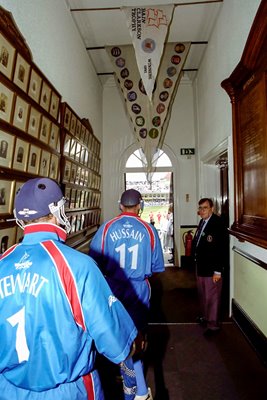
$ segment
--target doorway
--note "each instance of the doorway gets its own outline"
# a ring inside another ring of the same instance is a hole
[[[164,260],[165,266],[174,266],[174,245],[175,241],[174,234],[175,230],[174,225],[173,196],[173,173],[170,171],[166,171],[162,172],[156,172],[152,174],[149,182],[144,172],[125,172],[125,186],[126,190],[132,188],[138,190],[141,194],[144,201],[144,209],[141,216],[143,220],[154,225],[158,232],[164,256]]]

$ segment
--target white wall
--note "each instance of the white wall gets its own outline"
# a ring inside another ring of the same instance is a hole
[[[210,178],[207,168],[201,166],[201,161],[205,160],[210,153],[223,142],[228,142],[230,181],[230,189],[229,198],[231,224],[233,220],[234,199],[233,186],[232,133],[232,113],[230,99],[220,85],[223,80],[229,77],[240,60],[245,46],[248,35],[261,0],[224,0],[219,16],[202,63],[194,89],[197,95],[197,122],[196,141],[199,145],[199,167],[200,172],[199,181],[203,185],[197,189],[200,193],[203,186],[210,190]],[[262,295],[266,290],[267,271],[257,266],[251,261],[231,252],[230,256],[231,270],[231,295],[262,331],[267,335],[267,329],[263,311],[264,303]],[[231,247],[235,246],[240,250],[255,258],[267,262],[267,250],[245,242],[241,243],[231,235]]]
[[[195,166],[194,155],[190,160],[185,156],[180,156],[180,147],[194,147],[194,127],[193,104],[193,94],[191,84],[185,83],[181,83],[173,105],[171,117],[165,139],[165,151],[174,162],[175,171],[174,172],[175,180],[174,184],[175,198],[179,213],[176,225],[192,223],[192,206],[195,211],[196,206],[195,189]],[[124,167],[120,162],[123,154],[131,145],[137,142],[125,113],[125,108],[118,89],[115,82],[105,87],[104,92],[104,104],[103,109],[104,113],[103,128],[103,191],[105,195],[103,201],[103,216],[105,220],[110,218],[118,213],[117,202],[121,193],[124,189],[122,171]],[[185,194],[189,194],[189,202],[185,201]]]
[[[1,0],[1,6],[11,12],[19,30],[24,37],[28,46],[31,50],[34,62],[46,76],[59,92],[62,96],[62,101],[66,101],[80,117],[89,118],[95,134],[100,140],[102,137],[102,88],[81,39],[73,20],[64,0]]]

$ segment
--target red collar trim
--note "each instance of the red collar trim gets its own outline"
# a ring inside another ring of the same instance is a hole
[[[65,242],[67,237],[67,235],[66,231],[62,228],[56,225],[49,223],[37,223],[35,224],[30,224],[26,226],[25,225],[24,232],[25,234],[41,232],[49,232],[57,234],[60,239]]]

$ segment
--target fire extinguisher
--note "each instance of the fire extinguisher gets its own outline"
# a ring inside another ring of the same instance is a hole
[[[191,256],[191,252],[193,237],[192,230],[188,230],[190,231],[184,232],[183,237],[183,241],[185,249],[185,256]]]

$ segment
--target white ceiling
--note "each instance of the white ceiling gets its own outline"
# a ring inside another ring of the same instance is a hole
[[[123,45],[132,43],[124,14],[120,9],[121,6],[135,6],[162,5],[171,4],[169,1],[161,0],[136,0],[133,2],[129,0],[65,0],[72,16],[77,26],[89,55],[99,76],[102,83],[105,84],[108,80],[112,78],[113,69],[111,63],[104,47],[110,45]],[[187,0],[181,2],[171,3],[175,5],[174,9],[173,18],[169,29],[168,42],[190,42],[192,43],[184,68],[184,79],[193,80],[197,74],[203,55],[207,47],[210,36],[217,17],[222,5],[223,0],[209,0],[205,1],[197,0],[193,1]]]

